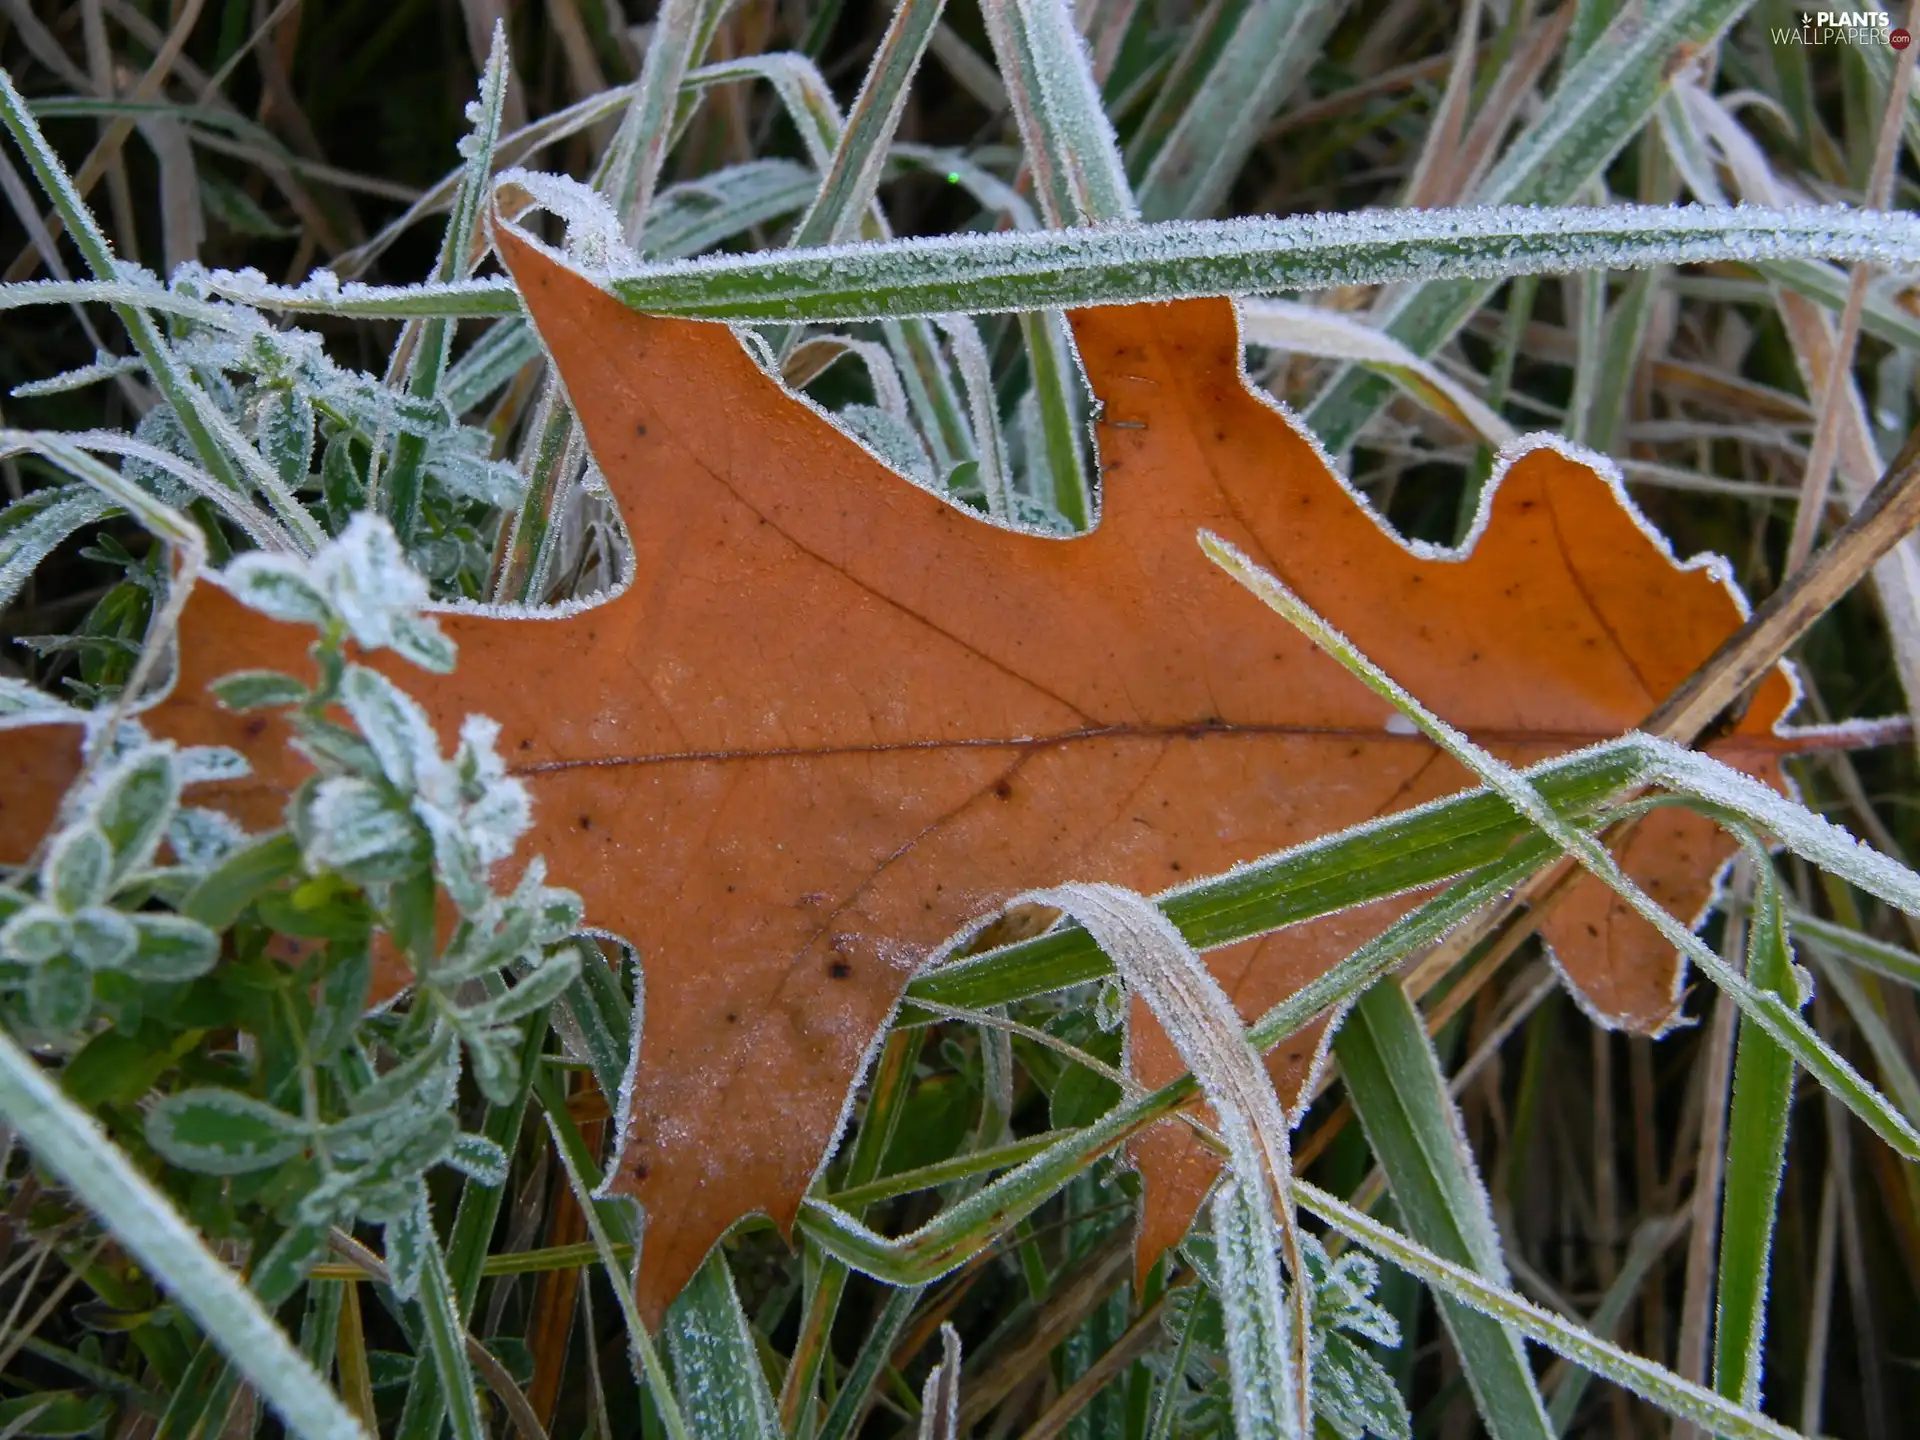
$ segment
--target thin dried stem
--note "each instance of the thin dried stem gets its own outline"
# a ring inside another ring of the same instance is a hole
[[[1811,555],[1829,490],[1838,449],[1841,423],[1872,267],[1865,261],[1855,264],[1817,418],[1816,428],[1785,561],[1786,572],[1791,575],[1802,567]],[[1920,51],[1910,45],[1899,51],[1878,135],[1865,201],[1867,208],[1884,209],[1889,204],[1911,80]],[[1920,6],[1909,5],[1906,22],[1910,27]]]

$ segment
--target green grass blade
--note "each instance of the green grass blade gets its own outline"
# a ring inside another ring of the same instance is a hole
[[[1866,935],[1850,928],[1794,910],[1790,916],[1793,932],[1817,950],[1857,964],[1911,987],[1920,988],[1920,955]]]
[[[1192,946],[1210,949],[1373,900],[1426,887],[1501,860],[1529,828],[1509,802],[1484,789],[1440,800],[1275,854],[1228,873],[1168,891],[1157,902]],[[1067,924],[1045,935],[936,968],[913,980],[905,994],[909,1003],[920,996],[940,1004],[979,1009],[1054,991],[1109,975],[1112,968],[1083,929]],[[1639,781],[1650,768],[1640,743],[1631,739],[1550,761],[1524,772],[1558,813],[1577,820]]]
[[[634,1277],[616,1255],[603,1220],[600,1206],[593,1198],[579,1161],[577,1131],[571,1142],[563,1135],[559,1122],[565,1115],[564,1106],[557,1112],[548,1105],[547,1117],[555,1147],[587,1224],[598,1255],[621,1308],[626,1325],[637,1378],[645,1379],[670,1440],[692,1440],[664,1365],[640,1315],[635,1298]]]
[[[1032,371],[1033,391],[1045,447],[1045,469],[1050,491],[1044,497],[1075,531],[1084,532],[1092,528],[1093,504],[1085,463],[1087,428],[1083,415],[1085,391],[1079,368],[1074,361],[1069,331],[1062,311],[1024,312],[1019,318]]]
[[[1324,649],[1457,762],[1495,788],[1571,858],[1607,886],[1737,1003],[1744,1016],[1759,1024],[1808,1071],[1901,1155],[1920,1161],[1920,1130],[1818,1035],[1794,1007],[1774,993],[1757,990],[1627,876],[1603,843],[1560,817],[1530,782],[1424,707],[1276,579],[1219,538],[1203,530],[1199,543],[1211,559]],[[1663,755],[1661,780],[1733,810],[1829,871],[1908,908],[1920,909],[1920,877],[1865,847],[1817,815],[1780,797],[1755,780],[1698,753],[1648,738],[1642,742]]]
[[[829,322],[1057,308],[1460,277],[1498,277],[1773,258],[1868,259],[1891,265],[1920,265],[1920,216],[1811,208],[1622,207],[1596,209],[1497,207],[1469,210],[1263,218],[899,240],[851,247],[716,257],[629,269],[609,277],[609,290],[637,310],[711,320]],[[207,284],[214,292],[272,311],[369,319],[432,316],[483,318],[523,313],[511,284],[500,278],[411,287],[354,286],[332,293],[243,282],[233,275],[215,275]],[[67,301],[94,297],[84,286],[41,282],[26,298]]]
[[[624,220],[631,240],[640,233],[674,131],[673,120],[681,95],[682,84],[711,34],[710,25],[727,6],[727,0],[663,0],[655,19],[634,95],[596,176],[595,185]]]
[[[1793,1059],[1768,1033],[1743,1021],[1739,1028],[1727,1139],[1715,1333],[1714,1386],[1723,1396],[1751,1407],[1759,1406],[1766,1304],[1794,1080]],[[1749,928],[1747,981],[1797,1007],[1801,1001],[1778,884],[1768,866],[1760,871],[1760,888]]]
[[[192,1317],[278,1414],[292,1433],[317,1440],[358,1440],[361,1428],[257,1299],[211,1251],[174,1207],[106,1136],[87,1113],[65,1097],[39,1065],[6,1035],[0,1032],[0,1110],[44,1165],[55,1172]]]
[[[1503,276],[1773,257],[1873,258],[1886,263],[1920,262],[1920,218],[1838,210],[1621,206],[1548,210],[1513,208],[1245,219],[918,239],[817,251],[720,257],[613,275],[610,289],[636,310],[731,320],[848,321],[882,317],[1053,308],[1412,280]],[[409,292],[385,292],[385,307],[423,303]],[[370,290],[352,313],[379,314],[377,292]],[[481,303],[471,292],[450,304]],[[1422,345],[1399,335],[1418,354]]]
[[[746,1316],[742,1309],[724,1252],[716,1247],[669,1310],[664,1335],[672,1362],[683,1414],[699,1435],[736,1437],[740,1440],[780,1440],[782,1429]]]
[[[1827,962],[1820,965],[1820,972],[1838,995],[1872,1054],[1882,1082],[1892,1093],[1909,1119],[1920,1119],[1920,1077],[1916,1077],[1906,1049],[1890,1027],[1880,997],[1870,991],[1872,978],[1851,973],[1844,966]]]
[[[1059,0],[983,0],[982,13],[1035,180],[1035,193],[1048,226],[1085,225],[1136,219],[1138,213],[1113,131],[1104,111],[1083,42],[1073,29],[1070,7]]]
[[[874,197],[887,161],[887,152],[903,114],[909,86],[943,10],[945,0],[902,0],[883,36],[814,200],[788,243],[795,249],[853,240]]]
[[[1486,1192],[1475,1171],[1458,1114],[1419,1015],[1391,975],[1367,990],[1354,1005],[1333,1044],[1345,1087],[1411,1236],[1431,1251],[1504,1287],[1509,1283]],[[1554,1434],[1522,1346],[1511,1330],[1477,1309],[1441,1295],[1439,1306],[1488,1432],[1501,1440],[1524,1436],[1541,1440]]]
[[[1299,85],[1346,7],[1346,0],[1257,0],[1243,11],[1230,36],[1177,112],[1179,118],[1155,154],[1138,188],[1139,213],[1146,220],[1206,217],[1219,209],[1273,116]]]
[[[873,1392],[923,1291],[916,1287],[894,1288],[878,1311],[817,1434],[817,1440],[849,1440],[866,1411]]]
[[[482,214],[487,198],[505,104],[509,68],[505,22],[495,25],[488,61],[482,76],[473,129],[463,144],[467,162],[452,206],[433,277],[436,282],[463,280],[470,273]],[[403,546],[410,544],[416,526],[427,441],[425,435],[403,434],[395,442],[393,459],[383,479],[385,510]],[[445,317],[434,317],[405,327],[395,355],[410,355],[406,380],[407,393],[418,400],[432,399],[446,372],[455,323]]]
[[[418,1222],[424,1236],[423,1263],[418,1301],[431,1365],[438,1378],[436,1409],[444,1406],[457,1440],[484,1440],[488,1433],[480,1414],[478,1397],[466,1349],[466,1338],[445,1261],[430,1218],[422,1217]],[[418,1204],[427,1204],[423,1193]]]

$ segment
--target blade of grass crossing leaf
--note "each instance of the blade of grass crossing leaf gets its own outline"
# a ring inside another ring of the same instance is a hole
[[[1426,709],[1279,582],[1218,537],[1202,531],[1202,549],[1249,590],[1311,638],[1378,695],[1387,700],[1450,756],[1496,789],[1570,857],[1613,890],[1701,970],[1829,1090],[1902,1155],[1920,1160],[1920,1132],[1807,1024],[1797,1009],[1772,992],[1758,991],[1630,879],[1604,845],[1565,821],[1521,776]],[[1738,810],[1792,846],[1798,832],[1826,823],[1797,806],[1783,805],[1763,787],[1702,756],[1668,745],[1668,768],[1680,776],[1690,770],[1710,791],[1716,776]],[[1812,847],[1814,860],[1832,873],[1879,868],[1895,872],[1920,888],[1920,879],[1836,833]]]
[[[1529,828],[1509,803],[1488,790],[1458,795],[1267,857],[1233,872],[1166,892],[1159,902],[1189,943],[1207,950],[1375,899],[1414,890],[1502,860]],[[1039,937],[938,967],[912,981],[905,997],[981,1009],[1105,977],[1111,965],[1078,925],[1063,925]],[[1541,764],[1525,772],[1559,814],[1578,820],[1645,777],[1654,759],[1640,741],[1631,738]]]
[[[1793,1058],[1764,1030],[1743,1020],[1739,1027],[1727,1140],[1714,1341],[1713,1388],[1728,1398],[1751,1408],[1759,1405],[1768,1283],[1790,1114],[1794,1074]],[[1747,981],[1757,989],[1772,993],[1797,1008],[1802,1003],[1778,884],[1763,859],[1756,862],[1759,889],[1748,933]]]
[[[1671,79],[1673,56],[1706,47],[1749,7],[1753,0],[1653,0],[1650,4],[1625,6],[1578,60],[1570,65],[1540,111],[1471,198],[1479,204],[1561,204],[1601,171],[1644,123]],[[1379,315],[1389,331],[1419,354],[1430,355],[1449,339],[1493,290],[1485,282],[1461,280],[1421,286],[1392,297]],[[1389,388],[1380,378],[1348,370],[1326,388],[1306,414],[1307,423],[1333,452],[1343,452],[1385,400]]]
[[[1430,1250],[1505,1287],[1507,1275],[1485,1190],[1474,1170],[1460,1121],[1423,1025],[1401,986],[1390,976],[1369,988],[1354,1005],[1333,1044],[1345,1087],[1410,1234]],[[1495,1437],[1548,1437],[1553,1433],[1522,1345],[1510,1330],[1472,1307],[1443,1296],[1438,1302],[1483,1422]]]
[[[669,1310],[664,1333],[683,1413],[698,1435],[738,1437],[742,1440],[778,1440],[783,1434],[746,1315],[742,1309],[724,1252],[716,1247]]]
[[[718,256],[622,270],[608,278],[608,289],[636,310],[714,320],[836,322],[1057,308],[1468,277],[1490,280],[1519,275],[1721,262],[1760,264],[1783,258],[1868,259],[1894,267],[1920,264],[1920,221],[1905,212],[1618,205],[1602,209],[1517,207],[1249,218],[1060,231],[1006,232],[897,240],[820,250]],[[333,296],[218,277],[209,288],[267,310],[358,318],[493,317],[521,314],[519,298],[505,279],[410,287],[360,286]],[[0,294],[0,306],[138,294],[89,282],[31,282]],[[185,303],[156,292],[154,306],[184,309]]]
[[[892,1285],[923,1285],[959,1267],[997,1236],[1008,1232],[1087,1167],[1092,1160],[1170,1113],[1198,1091],[1197,1081],[1189,1074],[1146,1096],[1122,1104],[1081,1130],[1066,1132],[988,1186],[947,1207],[913,1233],[890,1241],[823,1197],[803,1202],[798,1227],[825,1250],[865,1273]],[[1248,1039],[1258,1050],[1267,1051],[1327,1006],[1344,1002],[1354,991],[1432,943],[1493,899],[1505,894],[1556,851],[1547,841],[1535,839],[1528,854],[1504,857],[1411,912],[1345,964],[1341,984],[1322,984],[1274,1008],[1248,1031]]]
[[[887,163],[887,153],[903,113],[908,89],[944,7],[944,0],[901,0],[881,41],[813,203],[788,243],[795,248],[836,243],[854,238]]]
[[[1219,49],[1186,103],[1174,112],[1178,117],[1140,183],[1137,196],[1141,217],[1150,220],[1208,216],[1219,209],[1274,115],[1296,88],[1345,10],[1345,0],[1255,0],[1241,12],[1230,37]]]
[[[615,273],[608,288],[636,310],[730,320],[831,321],[1077,306],[1473,276],[1476,295],[1504,276],[1731,260],[1753,262],[1776,258],[1870,258],[1892,265],[1920,261],[1920,223],[1911,216],[1835,210],[1634,206],[1543,209],[1509,206],[1443,211],[1311,215],[938,237],[824,250],[716,257]],[[440,305],[433,291],[362,292],[318,305],[290,292],[255,290],[251,296],[269,307],[370,315],[395,314]],[[445,304],[461,313],[488,314],[518,307],[508,290],[449,292]],[[1429,354],[1452,330],[1427,345],[1395,323],[1388,330],[1417,354]]]
[[[893,354],[938,477],[945,481],[959,466],[978,459],[980,452],[961,394],[933,324],[923,316],[883,324],[883,336]],[[743,75],[759,75],[771,82],[813,163],[827,173],[848,150],[846,125],[830,89],[814,64],[803,56],[775,55],[705,67],[702,74],[726,72],[730,66]],[[839,210],[856,198],[856,189],[843,185],[830,198],[823,184],[811,212],[819,224],[870,243],[890,241],[892,231],[871,191],[858,209]],[[947,323],[978,339],[971,319],[957,313],[946,316]],[[797,336],[790,332],[774,345],[783,352]],[[909,73],[898,76],[902,96]]]
[[[433,278],[439,282],[464,280],[470,273],[505,107],[509,67],[504,19],[496,23],[473,117],[475,127],[461,144],[467,163],[449,216]],[[403,331],[395,353],[410,356],[406,384],[409,396],[428,401],[437,393],[446,370],[455,322],[440,316],[411,323]],[[416,524],[427,441],[425,435],[403,434],[396,441],[393,459],[385,475],[386,512],[403,546],[410,543]]]
[[[262,1304],[208,1248],[172,1205],[111,1142],[88,1114],[64,1096],[40,1067],[6,1035],[0,1033],[0,1111],[48,1168],[54,1171],[205,1331],[297,1436],[352,1440],[361,1435],[360,1427],[274,1321]]]
[[[554,1111],[549,1107],[547,1118],[555,1147],[585,1219],[597,1251],[620,1306],[626,1324],[636,1379],[644,1380],[670,1440],[693,1440],[674,1394],[670,1379],[639,1313],[634,1296],[634,1277],[615,1255],[597,1206],[578,1166],[573,1148],[564,1140]]]

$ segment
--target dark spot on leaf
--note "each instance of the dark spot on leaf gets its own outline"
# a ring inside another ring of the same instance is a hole
[[[588,814],[583,813],[578,818],[578,825],[581,830],[592,830],[592,817]]]
[[[1597,938],[1599,934],[1598,928],[1591,924],[1586,924],[1586,930],[1590,937]]]
[[[738,1017],[736,1013],[731,1011],[726,1014],[726,1021],[729,1023],[738,1023]]]
[[[643,437],[648,434],[648,427],[643,423],[636,423],[635,429],[637,435]]]
[[[1175,872],[1180,872],[1183,868],[1181,862],[1175,860],[1169,862],[1169,870]]]
[[[633,1171],[636,1179],[645,1180],[650,1173],[650,1168],[646,1161],[635,1161]]]
[[[828,970],[830,978],[837,980],[843,980],[849,978],[852,973],[852,965],[845,960],[837,959],[829,963]]]
[[[1013,792],[1011,784],[1004,779],[994,784],[993,793],[998,799],[1005,800],[1010,798]]]
[[[532,743],[530,739],[524,738],[518,742],[518,748],[523,751],[527,750],[532,748]]]
[[[243,727],[245,733],[250,737],[257,737],[265,731],[267,723],[265,717],[254,717],[247,720]]]

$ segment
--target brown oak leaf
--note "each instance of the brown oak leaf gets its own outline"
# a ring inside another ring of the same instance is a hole
[[[497,717],[511,761],[536,795],[534,850],[586,900],[589,922],[632,939],[644,959],[644,1018],[612,1185],[646,1206],[642,1312],[655,1320],[723,1231],[756,1210],[787,1227],[834,1138],[865,1057],[914,970],[1011,895],[1066,880],[1104,880],[1151,892],[1467,786],[1469,779],[1374,696],[1205,560],[1194,537],[1209,527],[1276,573],[1417,696],[1507,760],[1527,763],[1617,735],[1640,719],[1740,622],[1740,605],[1719,568],[1678,564],[1597,464],[1537,440],[1511,453],[1470,554],[1416,553],[1346,489],[1296,423],[1247,382],[1234,309],[1225,299],[1084,310],[1072,322],[1098,402],[1102,513],[1091,535],[1061,540],[1001,529],[900,477],[769,375],[725,326],[640,315],[502,226],[498,240],[632,534],[633,573],[624,590],[565,616],[442,615],[461,662],[446,678],[391,667],[449,738],[469,710]],[[306,641],[203,585],[185,608],[174,689],[143,718],[154,733],[244,749],[259,772],[223,800],[246,823],[271,826],[300,770],[276,722],[221,713],[202,687],[230,669],[287,663]],[[1545,926],[1567,976],[1594,1011],[1643,1032],[1660,1029],[1676,1010],[1677,960],[1652,931],[1589,882]],[[1208,960],[1245,1015],[1256,1015],[1324,970],[1413,902],[1380,903],[1216,951]],[[8,734],[0,767],[0,858],[21,858],[48,821],[79,754],[72,732],[43,727]],[[1624,859],[1631,874],[1683,918],[1699,910],[1729,845],[1704,821],[1666,809],[1638,828]],[[1135,1147],[1148,1184],[1142,1251],[1151,1255],[1183,1233],[1214,1171],[1177,1125],[1161,1125]],[[1773,781],[1790,683],[1776,673],[1717,755]],[[1283,1095],[1296,1095],[1322,1037],[1303,1032],[1270,1061]],[[1132,1051],[1141,1078],[1154,1085],[1180,1066],[1165,1039],[1143,1024]]]

